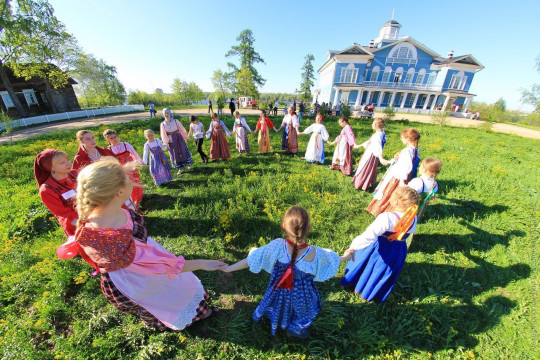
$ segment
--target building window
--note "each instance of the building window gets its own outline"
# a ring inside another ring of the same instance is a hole
[[[379,66],[375,66],[372,71],[370,79],[370,81],[376,81],[378,80],[379,72]]]
[[[0,94],[2,98],[4,104],[7,110],[8,109],[14,107],[16,107],[15,106],[10,96],[7,91],[2,91]]]
[[[412,83],[413,78],[414,76],[415,70],[414,68],[410,68],[407,72],[406,77],[405,75],[404,83]]]
[[[418,73],[416,80],[417,85],[418,84],[422,84],[424,82],[425,74],[426,73],[425,69],[421,69]]]
[[[386,66],[383,75],[382,82],[389,82],[391,73],[392,72],[392,68],[388,66]]]
[[[26,101],[29,106],[32,105],[37,105],[38,103],[38,101],[35,95],[35,93],[33,89],[25,89],[21,91],[25,97]]]
[[[357,80],[358,73],[358,69],[353,66],[355,65],[351,64],[350,63],[347,67],[342,69],[341,71],[340,82],[343,83],[355,83]]]
[[[462,90],[464,90],[467,80],[467,76],[464,76],[464,74],[462,71],[458,73],[453,75],[452,76],[449,86],[449,89]]]
[[[436,72],[431,72],[429,75],[427,83],[429,85],[433,84],[435,81],[437,74]]]

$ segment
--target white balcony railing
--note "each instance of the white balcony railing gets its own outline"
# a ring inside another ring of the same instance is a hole
[[[396,58],[386,58],[386,65],[399,64],[412,65],[416,66],[417,64],[417,59]]]
[[[429,84],[422,84],[410,83],[396,82],[398,83],[393,82],[371,81],[366,81],[361,84],[366,87],[378,87],[386,89],[412,90],[441,91],[442,87],[440,86],[436,86]]]

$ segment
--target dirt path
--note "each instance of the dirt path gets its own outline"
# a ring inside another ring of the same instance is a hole
[[[71,121],[57,122],[30,128],[23,128],[14,132],[12,136],[14,141],[17,141],[48,133],[54,131],[73,129],[78,129],[100,125],[104,125],[128,122],[138,119],[144,120],[149,118],[149,112],[136,112],[126,114],[106,116],[102,116],[93,118],[85,118]],[[510,134],[536,139],[540,139],[540,131],[525,128],[509,124],[495,123],[492,127],[493,131]],[[468,119],[448,117],[448,125],[463,127],[477,127],[481,125],[483,121],[472,120]],[[412,114],[404,114],[398,113],[395,118],[405,118],[413,122],[432,123],[431,116]],[[180,110],[173,110],[174,115],[185,116],[193,115],[204,116],[208,115],[207,109],[182,109]],[[259,110],[241,109],[241,113],[247,115],[259,115]],[[0,143],[6,143],[10,141],[9,137],[5,136],[0,136]],[[376,113],[375,116],[383,116],[383,113]],[[277,113],[282,117],[282,110]]]

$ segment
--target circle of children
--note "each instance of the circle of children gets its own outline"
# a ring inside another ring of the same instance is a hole
[[[277,130],[263,109],[253,132],[258,132],[258,150],[265,155],[270,149],[269,129],[279,131],[283,128],[282,149],[291,154],[298,153],[298,134],[311,134],[304,160],[314,163],[324,163],[324,141],[336,146],[331,167],[352,176],[352,149],[365,148],[352,181],[356,189],[365,190],[375,185],[378,162],[390,167],[376,188],[373,200],[366,209],[376,217],[363,233],[355,238],[342,257],[333,251],[309,245],[307,238],[311,227],[308,212],[300,206],[293,206],[285,214],[282,223],[285,239],[277,238],[265,246],[252,250],[246,258],[230,266],[220,260],[187,260],[171,253],[147,234],[144,219],[136,210],[144,195],[137,163],[148,168],[156,186],[172,180],[171,168],[163,151],[168,150],[171,165],[181,173],[194,162],[185,143],[193,136],[202,161],[226,159],[231,156],[226,138],[231,133],[214,112],[206,136],[211,139],[210,154],[206,155],[202,149],[205,132],[203,124],[191,115],[188,134],[179,120],[174,119],[169,109],[163,109],[164,120],[160,126],[161,141],[152,130],[143,131],[146,138],[142,160],[131,144],[121,142],[115,130],[106,130],[103,134],[110,147],[104,148],[96,146],[96,139],[90,131],[82,130],[75,134],[80,145],[72,164],[66,152],[47,148],[35,157],[34,171],[41,199],[58,220],[69,240],[57,249],[58,257],[65,259],[79,255],[95,269],[94,275],[100,274],[102,291],[107,300],[122,312],[136,314],[147,326],[163,330],[180,331],[195,322],[213,315],[220,310],[208,306],[209,295],[192,271],[198,270],[231,272],[246,268],[255,273],[264,270],[271,274],[270,282],[262,300],[252,316],[256,322],[264,316],[270,319],[272,335],[280,327],[290,335],[302,338],[309,336],[309,327],[321,308],[321,300],[314,282],[327,280],[336,275],[340,263],[348,261],[341,285],[351,285],[364,300],[384,302],[391,292],[404,264],[407,253],[406,238],[415,232],[418,215],[437,190],[436,176],[442,165],[438,159],[425,159],[420,166],[421,177],[414,178],[418,162],[420,132],[413,128],[402,130],[401,140],[405,146],[390,162],[382,157],[386,140],[384,119],[374,119],[372,126],[374,133],[369,140],[359,145],[346,118],[338,119],[343,131],[332,143],[328,141],[329,135],[318,114],[314,123],[301,132],[295,111],[292,107]],[[236,111],[233,131],[239,156],[251,150],[247,135],[252,132],[245,119]],[[428,194],[419,210],[420,193]]]

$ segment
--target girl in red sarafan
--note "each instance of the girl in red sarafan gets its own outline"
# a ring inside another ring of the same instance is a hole
[[[57,219],[66,234],[70,236],[75,234],[75,226],[78,219],[78,214],[75,208],[75,199],[77,183],[77,171],[71,169],[71,163],[68,156],[65,152],[53,149],[46,149],[37,155],[34,161],[34,176],[39,188],[39,195],[45,205]]]
[[[109,149],[96,146],[96,141],[93,133],[87,130],[81,130],[76,133],[76,137],[80,145],[78,151],[73,160],[72,169],[79,171],[84,167],[98,160],[104,156],[114,156],[114,153]]]
[[[58,257],[65,259],[80,255],[101,275],[101,289],[106,299],[121,312],[137,315],[147,326],[162,330],[180,331],[194,322],[208,317],[219,310],[209,308],[207,301],[210,297],[199,280],[192,272],[196,270],[212,271],[226,268],[226,264],[220,260],[188,260],[170,253],[160,244],[147,235],[144,219],[134,211],[123,208],[123,204],[131,195],[133,185],[128,175],[134,163],[122,166],[117,159],[109,158],[89,165],[79,173],[77,193],[77,210],[80,215],[75,236],[57,249]]]
[[[207,138],[211,138],[210,154],[209,157],[214,161],[218,161],[221,159],[229,159],[231,155],[226,137],[231,135],[230,131],[228,130],[223,121],[219,120],[217,113],[212,113],[211,118],[210,127],[206,134]]]
[[[115,157],[123,164],[133,161],[137,162],[143,166],[145,166],[143,161],[131,144],[125,142],[121,142],[115,130],[108,129],[103,132],[103,136],[109,145],[109,149],[113,152]],[[131,173],[129,173],[130,178],[135,185],[131,197],[134,204],[138,207],[143,197],[143,192],[142,183],[138,169],[135,168]]]

